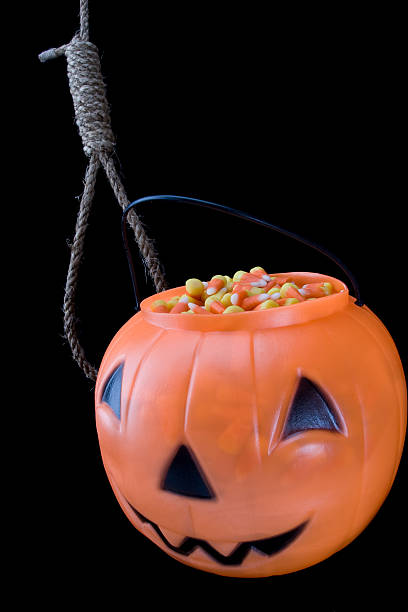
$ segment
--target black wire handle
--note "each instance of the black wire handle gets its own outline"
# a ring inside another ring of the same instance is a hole
[[[356,305],[363,306],[359,286],[354,276],[348,268],[342,263],[340,259],[321,246],[294,233],[286,230],[238,210],[219,204],[204,200],[182,196],[170,195],[155,195],[140,198],[129,204],[124,211],[122,217],[122,237],[125,250],[127,256],[136,303],[136,311],[140,310],[140,296],[136,279],[132,256],[129,248],[128,237],[128,233],[126,221],[129,211],[142,202],[157,200],[165,200],[182,202],[204,207],[223,212],[231,215],[277,231],[286,236],[294,239],[318,251],[322,254],[326,256],[338,265],[349,279],[353,287],[356,298]]]

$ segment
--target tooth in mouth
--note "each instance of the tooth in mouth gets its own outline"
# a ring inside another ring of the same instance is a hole
[[[217,562],[224,565],[240,565],[244,560],[251,549],[267,556],[271,556],[279,552],[285,548],[297,538],[302,532],[306,526],[308,521],[302,523],[293,529],[269,538],[240,542],[227,556],[217,550],[210,544],[204,540],[189,537],[185,537],[180,545],[176,546],[168,540],[158,525],[143,515],[128,502],[131,509],[142,522],[150,524],[166,546],[173,551],[186,557],[199,547],[212,557]]]

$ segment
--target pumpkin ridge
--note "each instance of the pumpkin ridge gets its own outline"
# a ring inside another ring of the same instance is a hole
[[[189,412],[192,392],[192,390],[194,387],[194,381],[199,363],[198,354],[203,344],[204,340],[204,332],[200,332],[199,339],[198,337],[197,343],[194,349],[192,362],[188,385],[184,414],[184,434],[186,434],[188,423],[187,424]]]
[[[129,412],[129,406],[132,400],[133,396],[134,386],[140,371],[142,365],[145,361],[146,358],[152,350],[155,345],[161,338],[165,334],[166,330],[161,329],[159,333],[152,337],[151,341],[147,345],[144,350],[140,358],[140,360],[133,374],[125,407],[123,417],[123,427],[126,428],[128,412]]]
[[[357,325],[361,325],[364,329],[371,337],[375,343],[379,348],[390,371],[390,375],[396,398],[401,401],[401,405],[405,405],[405,409],[399,412],[399,449],[396,455],[396,467],[394,473],[394,478],[398,467],[398,463],[403,451],[406,426],[406,397],[399,393],[399,388],[395,374],[396,367],[393,365],[390,354],[384,350],[383,342],[379,342],[371,327],[366,324],[361,316],[356,316],[356,312],[347,309],[345,313],[347,317],[351,318]],[[383,324],[373,312],[366,307],[363,307],[363,312],[367,313],[374,321],[377,325],[385,334],[388,340],[387,345],[387,349],[393,348],[394,363],[400,370],[403,377],[404,375],[402,364],[399,355],[391,335]]]

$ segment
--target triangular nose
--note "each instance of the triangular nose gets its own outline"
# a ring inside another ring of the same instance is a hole
[[[214,498],[215,495],[200,469],[197,461],[192,452],[184,445],[180,446],[171,462],[166,474],[162,485],[162,489],[185,496],[197,498],[208,499]]]

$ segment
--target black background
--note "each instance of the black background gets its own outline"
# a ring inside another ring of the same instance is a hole
[[[398,63],[399,42],[379,16],[322,16],[324,27],[303,27],[303,14],[268,17],[257,7],[221,14],[218,5],[186,7],[91,2],[91,40],[99,47],[123,179],[130,200],[150,194],[169,193],[207,199],[240,209],[318,242],[340,257],[359,280],[364,301],[383,321],[395,341],[406,370],[405,299],[406,223],[400,215],[407,191],[400,189],[406,174],[401,155],[401,81]],[[25,14],[29,33],[24,60],[28,122],[33,129],[32,155],[34,206],[27,207],[20,238],[25,256],[25,285],[34,297],[29,324],[36,394],[26,417],[28,435],[27,482],[33,514],[28,522],[27,565],[20,570],[37,577],[36,588],[41,596],[52,583],[62,598],[81,593],[91,598],[116,593],[139,609],[144,592],[152,605],[194,605],[198,600],[217,609],[221,603],[236,608],[246,596],[251,605],[322,610],[382,609],[382,596],[393,610],[406,610],[404,591],[407,463],[405,451],[393,488],[373,521],[354,542],[322,563],[296,574],[254,580],[225,578],[201,572],[174,561],[132,527],[114,498],[101,463],[94,419],[93,386],[74,363],[63,336],[62,307],[66,270],[86,164],[74,120],[64,57],[41,65],[36,55],[45,49],[68,42],[79,26],[77,2],[43,2]],[[140,211],[148,233],[154,239],[170,286],[182,285],[189,276],[203,277],[261,265],[272,271],[308,270],[331,274],[348,281],[334,264],[320,255],[273,232],[220,214],[172,203],[144,204]],[[101,171],[87,237],[78,293],[79,332],[89,360],[97,367],[111,338],[133,313],[133,297],[120,235],[121,212]],[[142,295],[154,292],[138,263]],[[39,551],[45,554],[40,566],[34,561]]]

